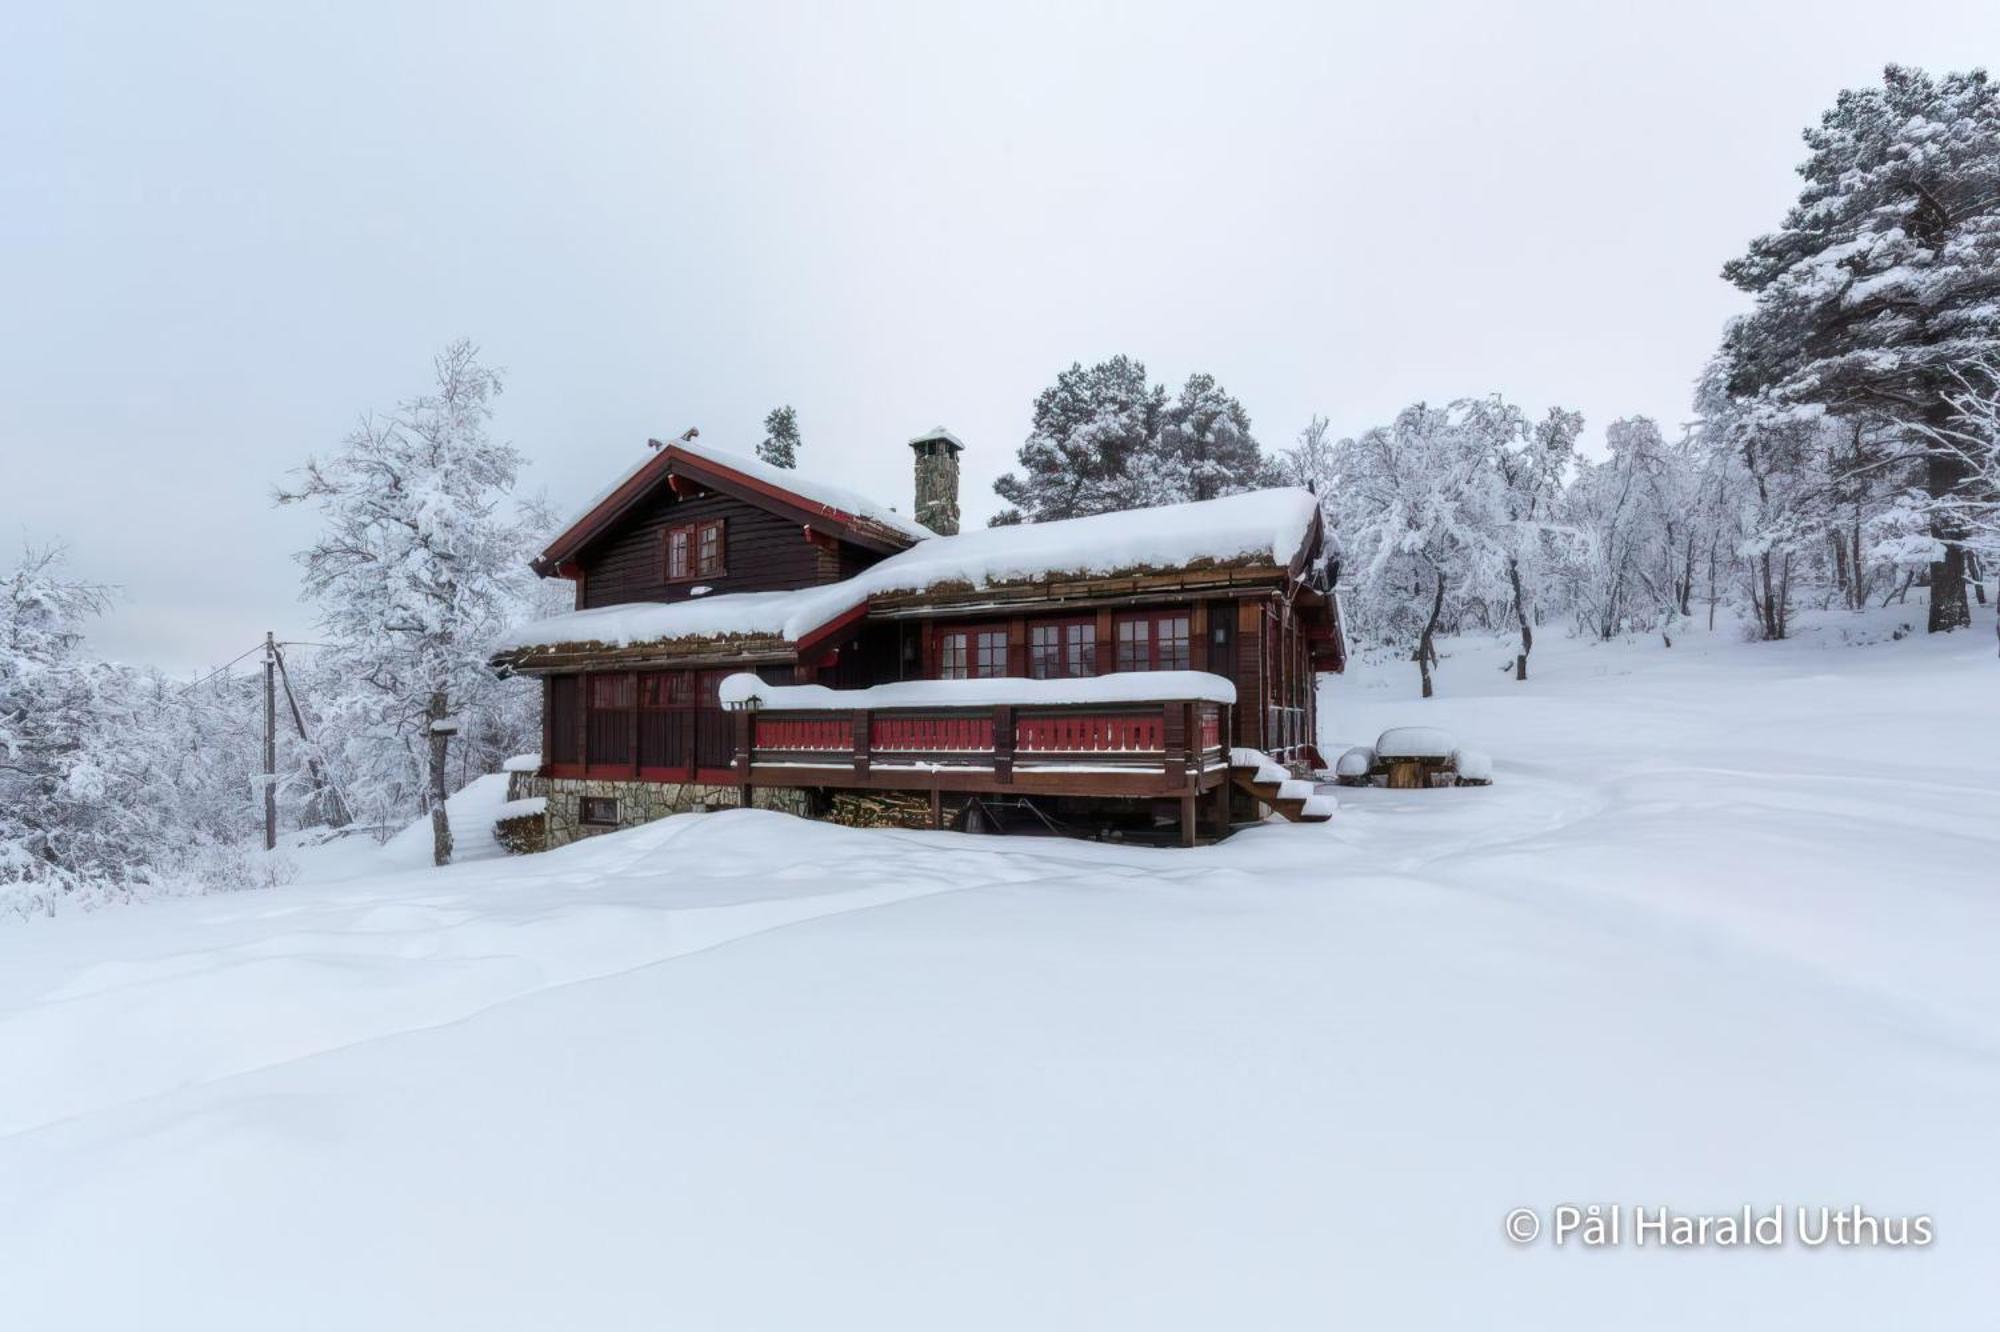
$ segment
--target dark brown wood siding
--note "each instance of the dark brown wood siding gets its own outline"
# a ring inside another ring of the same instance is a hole
[[[710,492],[679,498],[664,486],[582,553],[581,607],[591,608],[641,601],[674,601],[685,599],[694,586],[708,586],[714,593],[777,590],[814,585],[845,577],[875,561],[873,554],[843,544],[836,555],[808,542],[802,524],[728,495]],[[664,533],[671,527],[716,519],[725,522],[725,573],[669,583],[665,576]]]

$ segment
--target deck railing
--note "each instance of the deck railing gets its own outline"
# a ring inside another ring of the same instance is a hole
[[[1011,785],[1084,788],[1103,794],[1158,794],[1211,784],[1227,767],[1228,706],[1211,701],[1176,699],[1134,703],[1050,705],[970,705],[957,707],[774,709],[737,713],[736,779],[746,784],[889,786],[906,774],[923,774],[917,785],[969,790]]]

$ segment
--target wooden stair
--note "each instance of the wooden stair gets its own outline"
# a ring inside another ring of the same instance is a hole
[[[1330,798],[1316,794],[1312,783],[1292,778],[1274,761],[1259,751],[1239,748],[1231,751],[1231,779],[1233,785],[1288,821],[1296,823],[1315,823],[1329,821],[1336,807]]]

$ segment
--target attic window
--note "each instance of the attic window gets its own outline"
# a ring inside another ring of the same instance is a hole
[[[724,525],[722,519],[699,524],[696,530],[696,571],[699,576],[715,576],[725,572]]]
[[[719,519],[668,528],[664,535],[664,575],[667,582],[687,581],[695,578],[720,576],[726,572],[725,521]]]

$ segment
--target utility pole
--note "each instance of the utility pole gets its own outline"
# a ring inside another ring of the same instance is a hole
[[[273,632],[267,631],[264,666],[265,701],[264,716],[264,804],[265,846],[267,851],[275,850],[277,821],[276,815],[275,782],[276,749],[275,742],[276,706],[275,693],[276,649]]]

